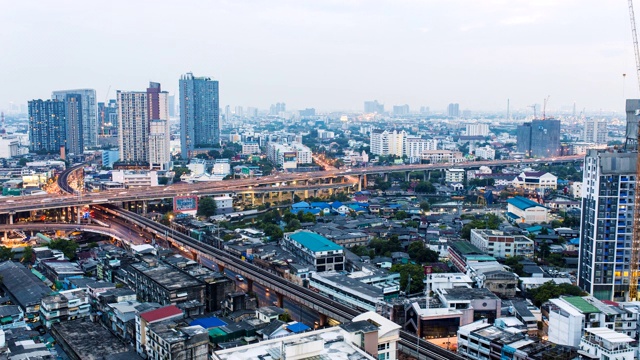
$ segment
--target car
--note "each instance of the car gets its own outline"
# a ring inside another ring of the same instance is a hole
[[[242,282],[243,280],[244,282],[244,278],[240,275],[238,275],[240,274],[236,275],[236,278],[237,280]]]
[[[270,289],[269,288],[265,288],[265,292],[268,293],[270,292]]]

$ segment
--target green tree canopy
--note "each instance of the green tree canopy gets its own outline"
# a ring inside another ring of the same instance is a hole
[[[589,295],[577,286],[565,283],[561,284],[556,284],[552,281],[549,281],[537,288],[529,290],[529,293],[535,305],[539,307],[544,303],[553,298],[557,298],[561,296],[584,296]]]
[[[407,253],[409,254],[410,258],[418,262],[423,263],[431,263],[439,261],[439,254],[436,252],[426,247],[422,241],[413,241],[408,247]]]
[[[409,290],[409,294],[415,294],[420,292],[424,290],[424,270],[421,265],[411,264],[396,264],[391,267],[390,271],[393,272],[400,273],[400,291],[406,291],[410,276],[411,280]]]
[[[76,256],[76,252],[78,248],[78,244],[74,241],[62,239],[54,239],[48,244],[48,248],[62,251],[65,257],[69,259],[74,259]]]
[[[198,204],[197,215],[200,216],[209,217],[215,215],[217,209],[216,204],[214,199],[210,197],[203,197],[199,200]]]

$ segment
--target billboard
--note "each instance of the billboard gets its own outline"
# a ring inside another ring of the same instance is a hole
[[[174,212],[193,211],[197,210],[198,200],[198,196],[180,196],[178,197],[174,197],[173,208]]]

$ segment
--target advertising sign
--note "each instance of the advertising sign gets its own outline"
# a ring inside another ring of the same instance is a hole
[[[198,196],[181,196],[179,197],[174,197],[174,205],[173,203],[174,212],[192,211],[197,210],[198,200]]]

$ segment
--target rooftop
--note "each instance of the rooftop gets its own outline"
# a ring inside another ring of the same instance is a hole
[[[289,235],[289,238],[297,242],[304,247],[314,252],[329,251],[335,251],[342,250],[342,247],[336,244],[324,237],[315,233],[304,231],[300,231]]]
[[[636,340],[623,333],[617,332],[613,330],[606,327],[595,327],[597,328],[591,327],[593,328],[588,328],[584,329],[585,332],[590,333],[610,342],[615,343],[628,343],[633,342]]]
[[[457,252],[464,256],[471,255],[487,255],[474,245],[467,241],[452,241],[449,245]]]
[[[577,296],[568,296],[561,299],[570,304],[584,314],[591,313],[599,313],[601,312],[598,308],[591,304],[581,297]]]
[[[489,290],[485,288],[454,288],[450,289],[442,289],[440,290],[442,294],[448,301],[457,300],[482,300],[484,299],[499,300],[499,298]]]
[[[142,313],[140,315],[143,319],[149,323],[172,317],[181,316],[183,313],[179,308],[174,305],[170,305],[157,309]]]
[[[524,197],[518,196],[517,196],[507,200],[507,203],[512,205],[522,210],[525,210],[534,207],[544,207],[544,206],[531,200]]]
[[[173,290],[201,285],[204,283],[186,273],[168,265],[148,266],[146,263],[141,262],[129,265],[166,289],[169,290]]]
[[[42,298],[50,294],[53,291],[27,269],[24,265],[10,261],[0,263],[0,273],[3,285],[14,299],[24,308],[40,303]]]
[[[65,342],[77,354],[79,358],[89,360],[106,359],[114,355],[128,352],[128,348],[106,329],[97,323],[80,321],[68,321],[54,324],[52,332],[58,341]],[[133,355],[130,359],[135,359],[136,355]]]

